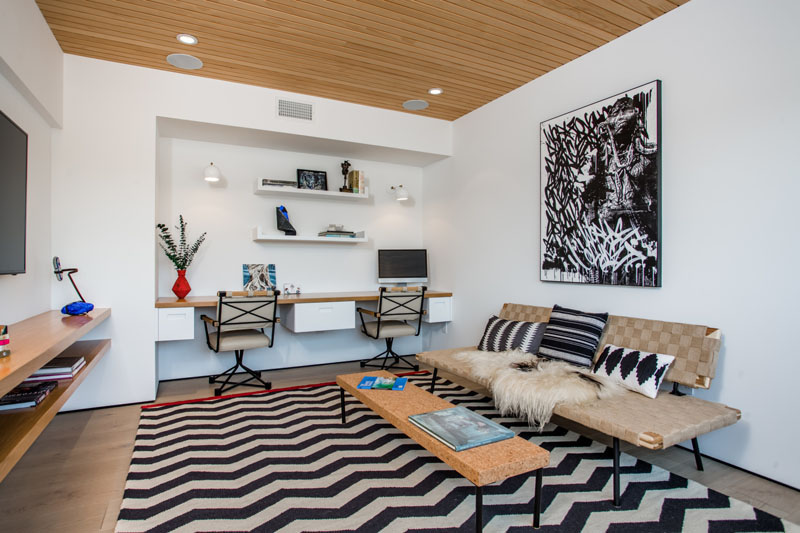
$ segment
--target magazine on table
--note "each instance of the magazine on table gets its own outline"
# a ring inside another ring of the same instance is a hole
[[[407,381],[406,377],[389,378],[373,376],[365,376],[357,386],[358,389],[367,389],[390,390],[401,391],[405,388]]]
[[[459,451],[515,437],[515,432],[464,407],[460,406],[409,416],[409,421],[455,451]]]

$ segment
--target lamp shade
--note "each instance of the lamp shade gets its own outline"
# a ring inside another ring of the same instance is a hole
[[[220,178],[220,172],[218,168],[214,166],[213,161],[209,166],[205,168],[204,173],[204,179],[209,182],[218,182]]]
[[[395,194],[396,200],[400,201],[404,201],[408,200],[409,196],[408,192],[405,189],[402,184],[395,187]]]

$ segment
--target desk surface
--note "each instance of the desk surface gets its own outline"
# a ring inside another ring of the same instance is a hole
[[[358,291],[352,292],[308,293],[296,295],[279,295],[277,304],[315,303],[324,302],[353,301],[377,301],[379,297],[379,291]],[[210,307],[215,307],[219,298],[215,296],[190,296],[180,301],[175,297],[158,297],[155,303],[156,308]],[[452,293],[443,291],[427,290],[424,297],[428,298],[451,297]]]

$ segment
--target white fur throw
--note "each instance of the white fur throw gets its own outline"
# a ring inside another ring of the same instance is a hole
[[[561,403],[582,403],[610,397],[621,393],[624,389],[617,383],[607,378],[593,374],[589,368],[582,368],[562,361],[543,359],[518,350],[499,352],[489,352],[474,350],[459,353],[454,356],[469,367],[470,373],[474,380],[487,385],[491,389],[497,409],[504,415],[525,416],[534,429],[541,431],[550,419],[554,408]],[[535,367],[526,372],[511,365],[528,363]]]

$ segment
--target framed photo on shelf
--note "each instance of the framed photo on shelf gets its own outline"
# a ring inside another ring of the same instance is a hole
[[[327,191],[327,173],[324,171],[320,171],[301,169],[297,169],[297,185],[299,189],[306,189]]]

